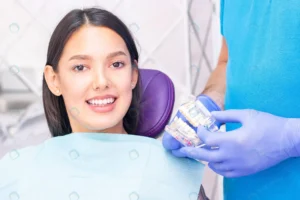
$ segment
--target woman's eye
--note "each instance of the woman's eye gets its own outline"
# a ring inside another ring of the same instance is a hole
[[[120,62],[116,62],[111,65],[115,68],[119,68],[124,66],[124,63]]]
[[[85,66],[81,65],[76,65],[74,68],[75,71],[83,71],[85,68]]]

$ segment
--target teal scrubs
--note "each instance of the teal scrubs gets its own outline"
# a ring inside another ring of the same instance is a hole
[[[283,117],[300,118],[300,7],[300,0],[221,0],[221,31],[227,42],[229,57],[227,68],[227,77],[225,103],[225,109],[246,109],[248,108],[266,112]],[[224,200],[252,200],[265,199],[277,200],[300,199],[300,158],[291,158],[273,167],[255,174],[243,177],[235,178],[224,178]],[[240,125],[234,124],[227,124],[227,130],[233,130]]]

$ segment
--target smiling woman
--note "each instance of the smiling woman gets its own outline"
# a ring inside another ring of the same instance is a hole
[[[61,21],[56,28],[50,40],[47,57],[47,62],[44,70],[43,89],[43,99],[45,112],[49,128],[53,136],[58,136],[78,132],[134,133],[138,123],[140,94],[138,62],[138,53],[133,39],[129,31],[123,22],[110,12],[104,10],[93,8],[81,10],[74,10],[68,13]]]
[[[167,79],[165,75],[149,70],[147,76],[143,73],[141,77],[144,84],[143,91],[143,98],[151,101],[143,101],[141,119],[139,124],[140,84],[138,62],[138,53],[132,37],[124,24],[110,12],[95,8],[80,10],[74,10],[68,13],[57,26],[50,40],[43,80],[43,99],[45,114],[50,131],[53,137],[38,145],[10,152],[0,160],[0,199],[44,200],[63,199],[99,199],[112,200],[127,199],[132,200],[142,199],[161,200],[170,199],[174,200],[191,199],[196,199],[201,184],[203,169],[203,165],[197,161],[184,158],[175,158],[163,148],[161,141],[144,136],[153,136],[152,132],[159,132],[159,127],[167,123],[173,107],[174,93],[172,89],[171,80]],[[137,125],[142,123],[144,127],[150,127],[147,134],[132,135],[145,129],[137,129]],[[148,108],[157,112],[151,112],[143,119]],[[155,117],[159,118],[160,123],[150,121]],[[159,104],[152,105],[152,96]],[[150,88],[154,90],[149,92]]]

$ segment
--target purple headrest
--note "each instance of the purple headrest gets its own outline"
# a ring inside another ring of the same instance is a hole
[[[172,111],[174,104],[174,98],[175,94],[174,90],[174,86],[170,78],[165,74],[157,70],[144,69],[140,69],[140,79],[142,87],[141,88],[142,91],[141,94],[142,95],[140,108],[141,107],[139,123],[137,131],[137,134],[150,137],[155,138],[162,132],[164,128],[167,124],[171,116]]]

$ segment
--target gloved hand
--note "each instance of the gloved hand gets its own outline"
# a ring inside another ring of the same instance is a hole
[[[183,145],[179,142],[172,136],[169,133],[165,132],[164,131],[163,136],[162,143],[165,149],[172,151],[172,154],[178,157],[184,157],[186,156],[179,151],[178,151]],[[209,97],[205,95],[200,95],[196,98],[211,112],[212,111],[219,111],[221,110],[217,104]],[[182,115],[179,110],[176,115],[177,117],[182,119],[183,121],[187,121],[183,115]],[[220,125],[218,124],[217,124],[218,126]]]
[[[178,150],[180,154],[195,159],[209,162],[209,166],[212,170],[221,175],[227,177],[236,177],[248,175],[258,172],[277,164],[288,158],[300,156],[300,119],[292,118],[285,118],[266,113],[253,110],[226,110],[228,111],[212,112],[212,114],[219,122],[230,123],[230,122],[243,124],[240,128],[223,133],[213,132],[209,132],[203,128],[198,130],[198,135],[203,142],[210,146],[216,146],[220,149],[211,150],[203,148],[198,148],[184,147]]]

